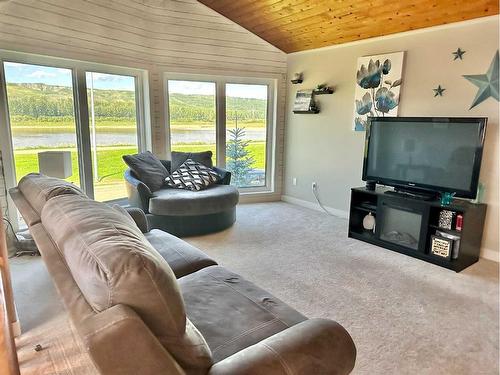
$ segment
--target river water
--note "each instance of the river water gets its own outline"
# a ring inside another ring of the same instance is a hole
[[[16,129],[13,135],[13,144],[15,149],[34,148],[45,147],[43,146],[58,147],[67,146],[76,144],[76,134],[67,132],[44,134],[35,134],[31,132],[23,132],[22,130]],[[190,130],[184,130],[172,129],[171,135],[173,144],[184,143],[182,144],[203,143],[211,144],[215,143],[215,130],[202,129]],[[127,133],[99,132],[96,137],[98,145],[102,146],[123,145],[132,145],[137,144],[137,136],[133,133]],[[243,139],[254,141],[266,141],[266,129],[246,129]]]

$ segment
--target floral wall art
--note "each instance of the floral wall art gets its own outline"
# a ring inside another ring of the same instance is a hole
[[[354,117],[354,131],[365,131],[368,117],[397,116],[400,99],[400,89],[402,82],[402,73],[404,57],[404,52],[397,52],[388,54],[360,57],[357,64]]]

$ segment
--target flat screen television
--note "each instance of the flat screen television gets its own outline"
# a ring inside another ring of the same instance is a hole
[[[402,117],[374,117],[369,119],[367,128],[363,172],[363,180],[407,190],[427,192],[445,192],[456,193],[456,197],[475,198],[478,184],[487,120],[486,118]]]

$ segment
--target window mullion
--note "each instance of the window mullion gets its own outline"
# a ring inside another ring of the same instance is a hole
[[[142,81],[141,77],[138,75],[134,77],[135,96],[136,118],[136,130],[138,149],[139,152],[143,152],[147,149],[146,144],[144,120],[144,110],[143,112],[144,104],[144,100],[141,89]]]
[[[73,83],[75,110],[75,115],[77,135],[78,156],[80,175],[80,184],[83,189],[90,198],[94,198],[94,192],[92,166],[91,145],[90,136],[89,117],[86,78],[86,74],[85,70],[76,68],[73,74]]]
[[[3,61],[0,59],[0,104],[0,120],[3,119],[6,126],[0,126],[0,147],[1,157],[3,164],[3,169],[6,187],[8,188],[16,186],[16,178],[14,156],[12,139],[12,135],[10,127],[10,119],[8,107],[6,82]],[[6,197],[8,206],[7,209],[9,218],[16,231],[18,228],[18,220],[17,211],[8,193]]]
[[[217,165],[222,168],[225,168],[226,162],[226,108],[225,81],[219,79],[216,84],[217,89],[216,104],[216,139]]]
[[[266,125],[266,185],[268,189],[273,190],[273,186],[275,170],[275,163],[273,162],[275,155],[276,140],[277,122],[276,114],[274,110],[274,104],[275,97],[274,86],[268,83],[267,102]]]

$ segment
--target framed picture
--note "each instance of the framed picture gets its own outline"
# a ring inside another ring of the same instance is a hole
[[[451,259],[454,242],[452,239],[447,238],[435,235],[431,235],[431,254],[435,256],[449,260]]]
[[[300,90],[296,92],[296,97],[294,102],[293,111],[309,111],[311,107],[314,103],[313,96],[313,90]]]
[[[388,54],[360,57],[357,63],[356,84],[354,108],[354,120],[353,129],[356,131],[362,131],[366,130],[367,118],[372,117],[397,116],[400,99],[400,89],[402,82],[402,74],[404,58],[404,52],[397,52]]]

